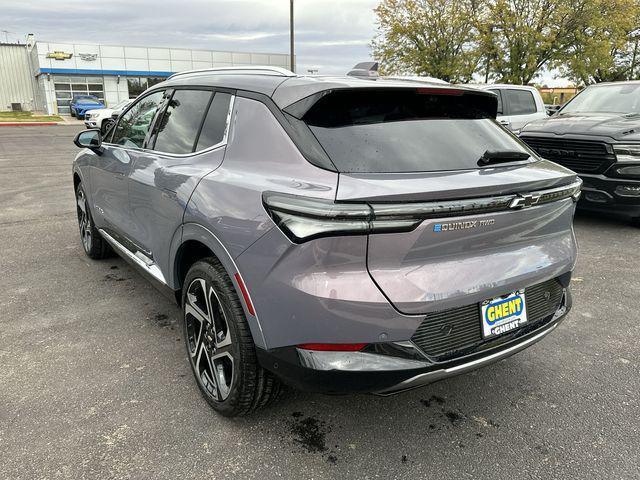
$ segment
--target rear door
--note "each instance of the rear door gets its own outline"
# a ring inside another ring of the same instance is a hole
[[[572,225],[575,204],[569,187],[562,196],[556,192],[577,181],[574,173],[550,162],[540,160],[515,137],[503,131],[491,116],[491,110],[477,94],[418,89],[415,93],[366,91],[324,95],[303,118],[340,172],[336,202],[367,203],[372,210],[367,257],[368,272],[381,290],[400,312],[411,314],[422,314],[480,301],[557,277],[573,268],[576,248]],[[478,160],[489,152],[514,152],[520,160],[485,166]]]
[[[527,124],[541,117],[543,112],[539,111],[534,93],[526,89],[507,88],[501,90],[504,103],[507,114],[505,118],[510,123],[510,128],[514,131],[519,131]]]
[[[161,270],[166,272],[168,268],[168,253],[172,238],[182,223],[184,211],[192,192],[201,178],[219,166],[223,160],[228,122],[228,114],[233,96],[229,91],[203,89],[178,89],[168,92],[165,111],[159,116],[144,152],[137,156],[133,164],[130,181],[131,238],[147,258],[146,261],[158,264]]]

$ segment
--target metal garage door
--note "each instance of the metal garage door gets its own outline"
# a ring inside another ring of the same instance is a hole
[[[104,87],[102,77],[66,77],[55,76],[54,81],[57,109],[60,114],[70,114],[70,102],[74,95],[92,95],[98,97],[104,104]]]

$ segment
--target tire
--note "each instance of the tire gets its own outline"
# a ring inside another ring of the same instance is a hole
[[[187,355],[198,386],[205,399],[216,412],[228,417],[243,416],[268,405],[278,398],[282,385],[273,375],[258,364],[254,342],[242,306],[230,279],[220,262],[211,256],[195,263],[187,273],[182,294],[183,326]]]
[[[101,236],[93,221],[84,190],[81,182],[76,189],[76,202],[79,228],[82,246],[87,256],[93,259],[101,259],[109,257],[112,252],[109,245]]]
[[[71,117],[76,117],[76,114],[74,110],[72,109],[70,112]]]
[[[103,137],[105,136],[107,132],[112,126],[115,122],[111,119],[104,119],[101,124],[100,130]]]

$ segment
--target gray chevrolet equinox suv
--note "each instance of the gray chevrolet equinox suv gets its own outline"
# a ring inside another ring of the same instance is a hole
[[[103,137],[97,129],[80,132],[74,142],[82,149],[72,165],[82,246],[89,258],[101,259],[114,250],[182,306],[187,355],[199,387],[209,404],[224,416],[244,415],[277,399],[282,383],[310,391],[336,394],[358,392],[393,394],[486,365],[525,349],[552,331],[572,306],[568,287],[577,254],[572,221],[581,183],[574,172],[541,158],[495,121],[497,102],[495,94],[468,88],[380,79],[300,76],[276,67],[207,69],[177,74],[141,94]]]

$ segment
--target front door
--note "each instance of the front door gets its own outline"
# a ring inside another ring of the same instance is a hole
[[[127,237],[131,227],[131,218],[129,210],[129,177],[136,158],[144,152],[143,147],[154,117],[162,100],[164,92],[160,91],[146,96],[135,103],[119,120],[117,125],[110,136],[103,144],[103,152],[96,160],[96,168],[91,173],[91,179],[96,225],[120,237]]]

